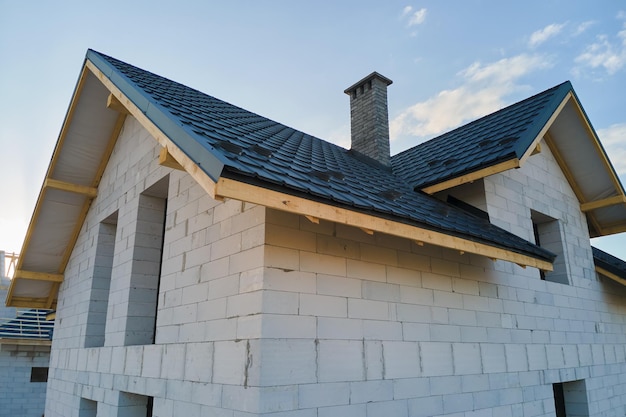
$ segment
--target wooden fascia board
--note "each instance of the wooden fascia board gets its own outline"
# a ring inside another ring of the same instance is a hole
[[[626,232],[626,225],[625,223],[621,223],[616,225],[606,226],[600,229],[599,228],[600,235],[598,236],[603,236],[612,235],[614,234]]]
[[[440,191],[452,188],[456,186],[474,181],[492,175],[520,167],[520,161],[516,158],[499,163],[495,165],[484,168],[455,178],[423,188],[422,191],[429,194],[433,194]]]
[[[621,284],[625,286],[626,286],[626,279],[622,278],[615,274],[605,269],[598,266],[595,267],[596,272]]]
[[[64,278],[64,274],[47,273],[31,271],[21,270],[16,270],[15,274],[13,279],[24,279],[44,281],[53,282],[62,282]]]
[[[46,178],[44,181],[44,187],[51,188],[55,189],[79,194],[84,195],[89,198],[95,198],[97,195],[97,188],[76,184],[66,182],[50,178]]]
[[[600,208],[626,203],[626,195],[618,195],[603,199],[590,202],[583,203],[580,205],[581,211],[585,212],[593,210]]]
[[[469,253],[473,253],[491,258],[504,260],[549,271],[553,269],[552,264],[532,257],[492,246],[449,235],[362,213],[290,195],[256,186],[225,178],[220,178],[216,185],[216,195],[225,198],[231,198],[301,215],[348,225],[365,230],[387,234],[457,250]]]
[[[43,340],[23,338],[23,339],[4,338],[0,338],[0,345],[4,345],[35,346],[39,346],[50,347],[52,343],[50,340]]]
[[[215,198],[215,182],[168,137],[127,97],[120,90],[112,81],[89,60],[87,60],[85,65],[103,84],[118,101],[127,109],[129,114],[133,116],[155,139],[162,147],[166,148],[168,152],[188,174],[192,176],[199,184],[211,197]]]
[[[7,299],[6,305],[9,307],[24,308],[46,308],[47,302],[47,298],[41,298],[21,297],[12,297],[10,304]]]

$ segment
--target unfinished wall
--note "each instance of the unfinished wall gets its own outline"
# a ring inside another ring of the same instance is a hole
[[[531,208],[559,219],[567,212],[563,235],[573,264],[571,286],[542,280],[536,270],[394,238],[324,221],[317,225],[302,217],[230,200],[215,202],[185,173],[157,166],[158,146],[133,118],[129,118],[119,139],[73,253],[60,291],[46,410],[46,417],[145,416],[150,409],[155,417],[191,415],[304,417],[357,416],[554,416],[554,385],[561,384],[566,403],[593,416],[624,416],[626,400],[626,292],[621,287],[596,281],[584,225],[566,185],[555,180],[554,189],[533,191],[542,165],[553,175],[554,168],[543,153],[532,157],[526,168],[485,180],[485,196],[490,217],[503,227],[530,238]],[[158,222],[147,228],[138,219],[148,191],[167,177],[166,208],[161,271],[155,275],[154,267]],[[145,332],[146,324],[134,328],[128,317],[144,317],[156,306],[156,338],[136,343],[133,332]],[[152,294],[158,288],[157,306],[148,295],[135,304],[136,294]],[[571,400],[583,387],[587,394],[586,403]],[[520,194],[508,195],[517,185],[522,184]],[[100,279],[111,276],[108,290]]]
[[[0,417],[41,417],[44,412],[46,388],[46,382],[31,382],[32,368],[47,368],[50,354],[50,348],[42,346],[26,346],[12,345],[6,340],[0,346]]]

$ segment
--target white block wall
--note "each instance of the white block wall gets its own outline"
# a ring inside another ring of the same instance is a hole
[[[12,345],[5,339],[0,347],[0,417],[41,417],[44,412],[46,388],[46,382],[30,382],[32,367],[48,367],[50,355],[49,347]]]
[[[571,285],[541,281],[536,270],[403,240],[323,221],[318,226],[301,217],[231,200],[214,202],[187,174],[158,166],[156,142],[132,119],[127,120],[70,261],[60,295],[45,416],[91,416],[96,402],[98,415],[127,416],[148,397],[154,397],[154,416],[188,415],[306,417],[355,416],[554,416],[553,383],[585,379],[590,416],[623,416],[626,411],[626,292],[623,287],[599,281],[594,274],[586,226],[573,195],[547,152],[532,157],[524,168],[484,180],[484,205],[495,223],[530,239],[530,208],[562,220],[566,255],[571,264]],[[129,288],[133,250],[139,194],[169,174],[166,227],[155,344],[128,346],[121,339],[107,337],[125,329],[126,318],[115,306],[128,304],[117,288]],[[117,210],[119,214],[109,302],[105,346],[83,348],[99,223]]]

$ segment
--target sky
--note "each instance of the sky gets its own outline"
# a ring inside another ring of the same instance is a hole
[[[374,70],[393,80],[388,92],[392,155],[569,79],[624,185],[626,173],[626,3],[614,0],[583,1],[551,0],[504,1],[500,0],[400,1],[391,0],[297,1],[288,0],[172,1],[88,1],[0,0],[0,251],[19,252],[86,53],[89,47],[295,128],[349,148],[349,98],[342,91]],[[592,240],[594,245],[626,261],[626,233]]]

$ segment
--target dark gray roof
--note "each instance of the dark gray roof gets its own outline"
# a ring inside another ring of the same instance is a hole
[[[626,280],[626,262],[623,260],[605,252],[593,246],[592,248],[595,266],[605,269],[605,270],[614,274],[617,276]]]
[[[392,164],[394,172],[403,178],[416,189],[420,189],[515,158],[521,158],[569,92],[573,91],[570,82],[566,82],[458,128],[400,153],[392,157]]]
[[[30,309],[19,313],[17,317],[12,319],[7,319],[4,322],[0,321],[0,338],[10,339],[51,340],[54,324],[54,320],[47,320],[47,315],[52,310]]]
[[[554,258],[553,254],[533,244],[464,211],[421,192],[414,191],[414,184],[406,178],[390,171],[353,152],[230,104],[185,86],[89,49],[87,58],[101,71],[158,127],[184,152],[214,180],[225,177],[294,195],[386,218],[473,241],[486,244],[551,262]]]

